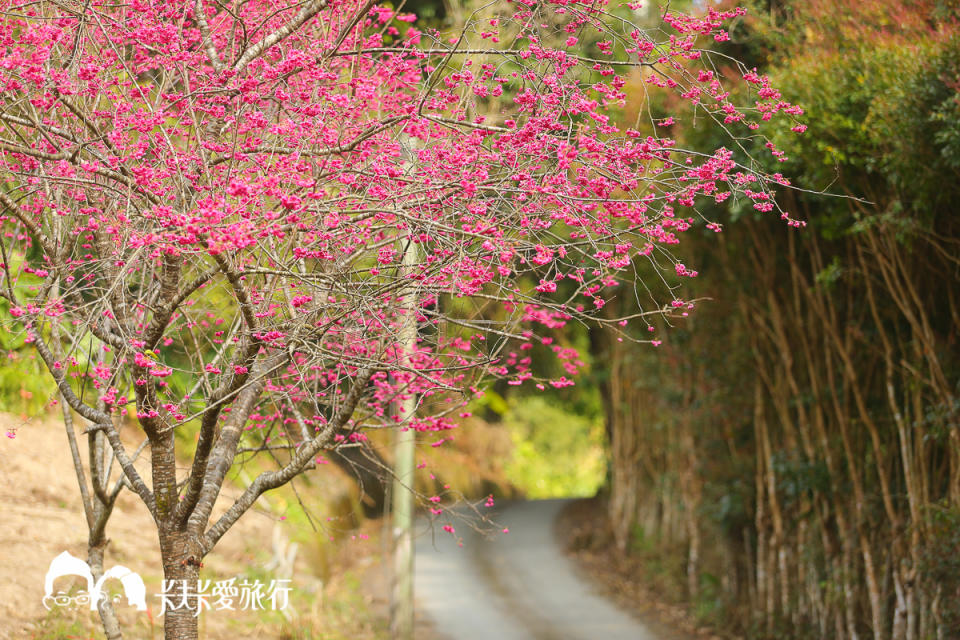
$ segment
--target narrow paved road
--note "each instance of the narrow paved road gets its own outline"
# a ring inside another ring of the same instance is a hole
[[[597,593],[588,581],[581,578],[563,553],[553,533],[555,519],[568,501],[550,500],[514,503],[497,509],[496,520],[511,531],[486,539],[460,524],[456,532],[463,540],[463,548],[437,525],[433,535],[421,521],[416,547],[416,597],[418,610],[440,635],[453,640],[657,640],[650,631]]]

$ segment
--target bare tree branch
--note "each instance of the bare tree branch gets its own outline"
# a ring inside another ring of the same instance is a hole
[[[309,0],[306,4],[291,20],[281,27],[277,31],[251,46],[242,53],[232,67],[234,71],[240,72],[252,61],[261,55],[269,48],[281,42],[319,12],[328,6],[330,0]]]
[[[345,425],[352,415],[373,373],[371,368],[358,374],[334,419],[329,422],[326,427],[311,440],[300,447],[289,463],[279,470],[260,474],[226,512],[204,535],[204,550],[210,550],[222,536],[256,501],[264,492],[281,486],[296,476],[313,458],[321,449],[330,445],[336,432]]]

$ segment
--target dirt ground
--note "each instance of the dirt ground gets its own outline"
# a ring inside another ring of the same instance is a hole
[[[0,412],[0,608],[0,640],[84,640],[103,637],[97,617],[74,607],[48,611],[43,607],[44,578],[51,560],[63,551],[86,559],[86,527],[62,421],[55,414],[27,421]],[[255,638],[282,640],[357,638],[384,638],[384,619],[388,613],[389,587],[379,542],[350,542],[356,538],[374,539],[383,523],[369,522],[363,530],[338,542],[336,554],[323,560],[324,568],[317,570],[317,554],[302,546],[293,569],[293,587],[300,595],[297,613],[287,619],[262,612],[207,612],[201,619],[201,638],[208,640]],[[556,530],[583,572],[663,638],[674,640],[721,639],[708,629],[698,628],[684,608],[662,601],[642,583],[642,568],[619,556],[611,543],[604,544],[603,510],[598,501],[576,501],[559,519]],[[147,588],[148,611],[141,613],[122,601],[117,609],[127,639],[162,639],[162,618],[158,618],[161,571],[154,523],[137,496],[123,491],[108,527],[109,544],[104,566],[125,565],[142,576]],[[267,580],[273,576],[267,566],[296,534],[266,499],[231,528],[205,562],[204,579],[220,580],[242,575]],[[219,510],[239,493],[239,487],[225,487]],[[131,451],[140,443],[132,428],[122,436]],[[418,620],[418,636],[434,637],[427,620]],[[315,629],[291,636],[290,629]],[[147,464],[142,460],[136,465],[145,474]],[[80,438],[82,458],[88,455]]]
[[[27,422],[8,414],[0,414],[0,631],[0,640],[103,638],[98,618],[73,605],[47,611],[42,604],[45,574],[52,559],[65,550],[85,561],[87,530],[63,424],[54,414]],[[107,530],[110,541],[105,558],[105,569],[120,563],[141,575],[147,587],[148,612],[138,612],[123,599],[117,607],[126,638],[162,638],[162,618],[158,619],[162,572],[154,524],[145,506],[129,491],[122,492]],[[228,532],[205,562],[203,579],[223,580],[242,575],[267,581],[274,576],[266,565],[278,556],[278,548],[288,548],[289,526],[262,500]],[[209,611],[201,617],[201,637],[209,640],[247,638],[282,638],[298,620],[282,620],[280,612],[241,612]],[[336,579],[323,584],[311,564],[315,559],[301,546],[292,585],[300,594],[301,611],[312,623],[329,623],[329,616],[318,618],[316,607],[344,608],[343,616],[349,618],[351,608],[364,608],[366,602],[341,602]],[[131,452],[139,442],[132,429],[123,436]],[[353,556],[360,565],[374,561],[362,549]],[[225,498],[237,497],[240,489],[224,487]],[[143,474],[147,466],[142,459],[136,464]],[[341,637],[332,631],[322,637]],[[374,637],[373,631],[356,636]],[[86,459],[87,452],[81,445],[81,456]],[[2,435],[14,431],[15,438]],[[226,498],[217,507],[223,510]],[[355,619],[345,626],[354,627]]]

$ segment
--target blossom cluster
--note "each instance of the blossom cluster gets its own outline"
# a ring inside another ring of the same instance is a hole
[[[84,403],[136,418],[150,432],[238,415],[251,447],[296,449],[329,429],[357,379],[366,386],[346,432],[329,439],[338,445],[359,441],[363,427],[388,426],[445,432],[488,374],[541,389],[571,385],[583,363],[567,344],[552,344],[566,323],[598,317],[628,335],[627,320],[599,313],[645,263],[675,276],[694,277],[697,271],[671,259],[669,248],[700,221],[720,232],[720,223],[704,219],[697,204],[744,197],[760,212],[779,212],[774,189],[787,183],[778,174],[767,175],[744,155],[744,141],[771,125],[801,130],[800,113],[755,71],[722,78],[702,43],[725,39],[724,22],[741,14],[711,10],[700,18],[668,14],[657,33],[611,17],[606,3],[569,0],[496,2],[454,36],[418,25],[415,15],[360,1],[291,3],[250,0],[232,11],[215,2],[171,3],[137,0],[128,5],[89,3],[68,11],[57,5],[2,4],[0,68],[0,162],[6,182],[0,197],[4,253],[0,289],[8,302],[6,323],[27,333],[75,409]],[[725,127],[742,127],[725,148],[684,150],[663,129],[683,123],[682,110],[656,123],[624,125],[618,115],[632,79],[675,96],[681,104]],[[527,349],[548,345],[563,374],[544,378]],[[752,106],[731,102],[732,82],[755,91]],[[412,397],[422,403],[416,419],[396,414],[396,405]],[[670,301],[644,313],[672,313]],[[53,338],[73,345],[63,358]]]

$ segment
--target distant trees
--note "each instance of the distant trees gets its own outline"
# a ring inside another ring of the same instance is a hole
[[[702,272],[692,292],[713,298],[682,331],[671,330],[657,355],[612,341],[605,346],[613,365],[609,394],[614,468],[610,510],[618,540],[625,549],[638,539],[683,558],[686,571],[674,578],[699,609],[756,637],[915,639],[956,637],[960,630],[960,306],[960,230],[954,208],[960,194],[960,34],[955,12],[938,3],[777,3],[782,22],[771,25],[768,13],[733,31],[732,52],[751,58],[783,83],[787,97],[803,102],[817,116],[785,165],[786,175],[852,198],[828,198],[793,192],[787,197],[811,224],[804,234],[791,234],[732,205],[737,220],[725,230],[721,251],[706,250],[706,242],[689,243],[684,256]]]

